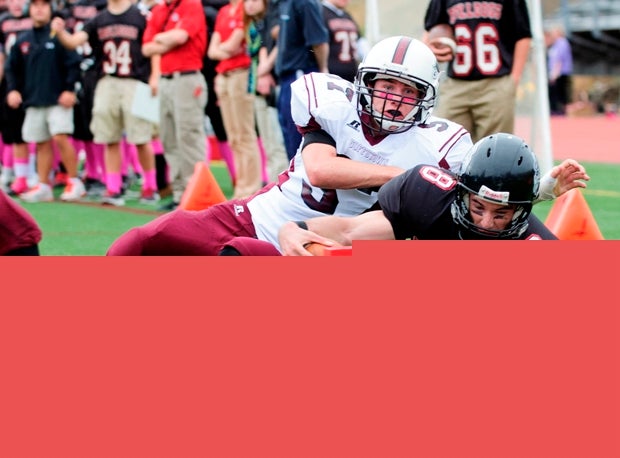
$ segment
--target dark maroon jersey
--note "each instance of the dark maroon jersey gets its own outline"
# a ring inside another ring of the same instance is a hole
[[[448,67],[448,77],[465,80],[478,80],[490,77],[497,77],[510,74],[513,61],[514,46],[518,40],[532,37],[526,0],[465,1],[461,0],[431,0],[426,11],[424,26],[427,31],[437,24],[449,24],[453,27],[457,43],[457,51],[454,59]]]
[[[481,236],[476,236],[455,222],[452,216],[451,207],[456,198],[457,192],[457,178],[452,172],[427,165],[419,165],[384,184],[380,189],[378,195],[378,201],[384,214],[391,224],[397,240],[413,239],[440,240],[481,239]],[[534,215],[530,214],[528,229],[518,238],[522,240],[551,240],[557,238]]]
[[[99,1],[94,3],[92,0],[79,0],[73,3],[67,4],[66,9],[62,12],[62,16],[66,18],[65,21],[66,28],[72,33],[84,30],[85,24],[91,20],[101,11],[106,8],[106,2]],[[79,54],[85,58],[92,56],[92,48],[88,42],[83,45],[78,47],[76,50]]]
[[[360,32],[357,24],[349,13],[334,6],[328,3],[324,2],[322,6],[323,14],[324,19],[329,32],[329,57],[328,66],[330,73],[335,74],[349,81],[353,82],[357,72],[358,65],[357,54],[358,56],[357,44],[360,37]]]
[[[150,59],[144,57],[141,51],[143,34],[146,27],[146,18],[136,5],[131,5],[126,11],[118,15],[110,13],[107,9],[102,11],[84,25],[84,30],[88,35],[93,57],[101,75],[110,75],[122,78],[132,78],[147,82],[150,74]]]

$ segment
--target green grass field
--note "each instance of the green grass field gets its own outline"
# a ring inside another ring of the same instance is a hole
[[[59,202],[31,204],[21,203],[37,220],[43,231],[43,239],[40,245],[41,256],[100,256],[105,254],[109,246],[117,237],[130,228],[146,223],[162,213],[154,206],[140,205],[136,199],[127,199],[127,206],[119,208],[103,206],[96,202],[70,203]],[[593,163],[584,163],[591,178],[584,195],[604,237],[608,239],[620,239],[620,165]],[[211,169],[226,196],[232,196],[232,186],[225,165],[217,160],[211,164]],[[552,206],[552,202],[542,202],[535,207],[535,214],[544,221]]]

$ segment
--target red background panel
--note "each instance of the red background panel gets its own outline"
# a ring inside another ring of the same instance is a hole
[[[4,278],[0,306],[0,457],[317,457],[618,457],[620,321],[617,265],[620,242],[356,242],[353,256],[332,258],[76,258],[2,259],[0,263]]]

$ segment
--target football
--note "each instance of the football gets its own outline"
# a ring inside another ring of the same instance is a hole
[[[453,54],[456,53],[456,44],[454,32],[453,28],[447,24],[438,24],[429,30],[427,39],[430,45],[431,42],[435,47],[447,47],[451,48]]]
[[[305,245],[305,249],[310,252],[314,256],[352,256],[352,246],[343,246],[337,243],[334,244],[334,246],[327,246],[317,243],[312,242]]]
[[[305,245],[304,244],[304,248],[315,256],[324,256],[326,246],[319,243],[312,242]]]

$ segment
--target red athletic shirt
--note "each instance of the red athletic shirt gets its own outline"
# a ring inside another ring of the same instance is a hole
[[[218,12],[213,30],[218,32],[221,38],[221,42],[225,42],[231,35],[236,28],[244,29],[243,18],[243,1],[239,1],[234,10],[230,4],[223,6]],[[240,68],[249,68],[251,63],[250,56],[245,49],[246,45],[246,41],[244,39],[243,44],[245,52],[219,62],[216,66],[216,72],[223,73]]]
[[[151,42],[156,34],[176,28],[183,29],[188,33],[189,37],[186,43],[172,49],[161,56],[161,74],[167,74],[179,71],[202,70],[203,58],[206,52],[207,36],[206,21],[203,8],[200,0],[171,0],[170,3],[163,2],[154,6],[148,19],[146,29],[144,34],[143,43]]]

